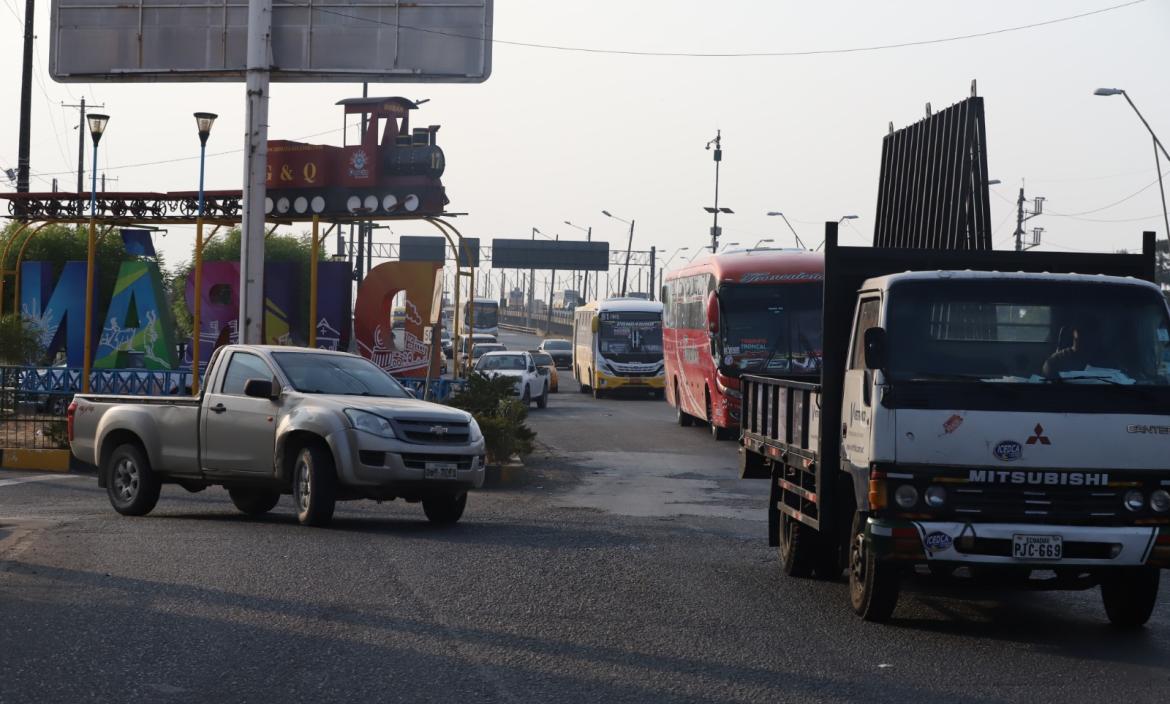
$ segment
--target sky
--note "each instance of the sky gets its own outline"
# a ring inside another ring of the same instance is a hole
[[[1046,198],[1044,214],[1027,224],[1044,228],[1042,249],[1101,251],[1140,247],[1142,229],[1164,233],[1151,138],[1123,97],[1094,97],[1096,87],[1124,87],[1164,142],[1170,139],[1170,0],[1147,0],[1083,18],[973,38],[900,48],[776,57],[662,57],[562,51],[495,43],[491,78],[479,85],[370,85],[370,94],[430,99],[415,116],[416,124],[442,124],[439,139],[448,163],[443,180],[464,236],[529,238],[532,227],[567,240],[585,237],[562,221],[593,227],[594,238],[623,249],[627,226],[600,213],[604,209],[635,224],[634,249],[658,248],[666,259],[683,246],[672,267],[708,242],[714,183],[713,155],[703,147],[720,129],[724,146],[719,201],[736,212],[721,219],[723,242],[748,246],[766,237],[789,247],[792,233],[767,211],[784,211],[806,242],[820,242],[824,221],[857,214],[842,226],[841,242],[865,245],[872,237],[881,144],[890,122],[899,128],[921,119],[928,101],[936,111],[967,97],[973,78],[986,102],[989,175],[1003,183],[990,188],[995,247],[1011,247],[1018,189]],[[556,0],[495,0],[495,39],[597,49],[705,53],[816,52],[943,39],[1039,23],[1119,5],[1126,0],[986,0],[977,3],[918,0],[799,2],[784,0]],[[207,189],[240,188],[245,97],[243,83],[157,84],[60,84],[48,77],[49,2],[38,1],[31,168],[33,190],[47,190],[54,174],[66,189],[76,181],[77,110],[60,107],[83,96],[112,116],[98,156],[109,190],[194,190],[198,175],[198,144],[192,111],[219,113],[208,147]],[[268,136],[324,143],[341,144],[339,99],[361,95],[361,84],[273,84]],[[24,2],[0,0],[0,43],[7,57],[0,72],[0,168],[16,167]],[[189,259],[193,233],[173,227],[158,243],[171,266]],[[427,226],[396,222],[392,231],[377,230],[377,241],[395,241],[399,235],[434,234]]]

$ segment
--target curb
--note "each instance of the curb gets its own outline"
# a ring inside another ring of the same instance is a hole
[[[28,449],[0,448],[0,469],[19,471],[32,471],[62,473],[76,472],[83,473],[92,473],[95,468],[84,464],[75,459],[69,450],[61,449]]]

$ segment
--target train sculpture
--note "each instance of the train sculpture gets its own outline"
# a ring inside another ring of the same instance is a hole
[[[269,140],[265,208],[269,219],[290,219],[395,216],[422,217],[441,214],[448,202],[441,180],[445,167],[444,153],[435,141],[439,125],[411,128],[409,115],[420,104],[402,97],[345,99],[336,103],[344,108],[346,125],[353,115],[363,116],[358,142],[348,145],[349,128],[343,128],[343,146],[304,143],[288,140]],[[197,191],[174,192],[124,192],[96,194],[96,217],[143,219],[192,218],[199,212]],[[89,193],[0,193],[9,203],[9,214],[20,219],[77,218],[89,216]],[[207,190],[204,211],[207,217],[232,218],[240,216],[242,193],[237,190]]]

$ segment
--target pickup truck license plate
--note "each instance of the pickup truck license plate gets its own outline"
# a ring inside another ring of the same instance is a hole
[[[1062,556],[1062,536],[1056,535],[1013,534],[1013,549],[1012,554],[1013,558],[1023,560],[1060,560]]]
[[[424,478],[429,479],[456,479],[457,463],[431,462],[427,462],[424,467]]]

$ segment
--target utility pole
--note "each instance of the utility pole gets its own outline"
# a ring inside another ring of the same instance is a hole
[[[23,47],[23,63],[20,104],[20,119],[18,141],[17,192],[29,193],[30,168],[32,68],[35,4],[34,0],[26,0],[25,11],[25,29]]]
[[[79,109],[79,113],[78,134],[79,134],[78,145],[77,192],[80,196],[84,191],[84,169],[85,137],[87,133],[86,118],[87,105],[84,95],[80,100],[79,104],[66,104],[62,103],[62,107],[67,108],[75,108]],[[89,105],[88,108],[105,108],[104,104],[97,105]]]
[[[1023,251],[1039,245],[1043,228],[1034,228],[1032,241],[1026,245],[1023,240],[1024,232],[1024,223],[1032,218],[1042,214],[1044,197],[1034,197],[1031,211],[1025,209],[1026,200],[1024,188],[1021,184],[1017,201],[1017,227],[1014,233],[1015,241],[1015,251]]]
[[[713,254],[717,251],[718,239],[721,234],[721,229],[718,225],[718,213],[734,214],[730,208],[720,208],[718,203],[719,185],[719,171],[722,158],[721,139],[721,130],[717,130],[717,136],[706,144],[706,149],[710,150],[713,143],[715,147],[713,157],[715,164],[715,192],[714,197],[715,201],[713,207],[703,207],[707,212],[713,214],[713,224],[711,228],[711,250]]]
[[[104,172],[101,175],[101,190],[103,193],[107,191],[106,186],[107,176]],[[118,181],[120,177],[109,177],[109,181]]]

